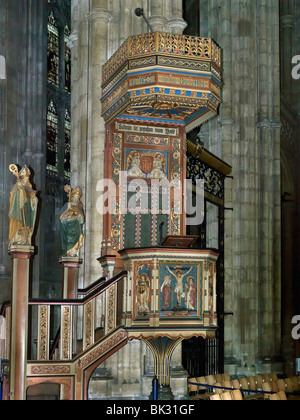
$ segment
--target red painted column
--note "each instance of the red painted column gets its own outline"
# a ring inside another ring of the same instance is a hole
[[[10,400],[26,400],[27,363],[28,324],[28,299],[29,287],[30,265],[30,260],[34,253],[34,247],[27,245],[13,245],[9,248],[8,252],[12,259],[12,282],[11,305],[11,339],[10,362]]]
[[[79,269],[83,261],[83,260],[77,257],[62,257],[59,262],[62,264],[63,270],[62,299],[77,299],[78,291],[78,283]]]

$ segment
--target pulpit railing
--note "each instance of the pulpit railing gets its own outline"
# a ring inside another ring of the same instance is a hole
[[[115,277],[109,280],[101,279],[90,288],[90,291],[85,294],[81,290],[82,299],[70,300],[31,300],[29,303],[32,313],[32,317],[37,323],[36,352],[32,352],[31,359],[40,361],[47,360],[70,360],[76,355],[84,351],[95,343],[101,338],[120,326],[121,320],[121,309],[117,306],[118,296],[123,295],[123,280],[128,274],[124,271]]]
[[[117,301],[123,294],[123,281],[128,273],[124,271],[108,281],[104,277],[88,288],[79,292],[80,299],[62,299],[52,300],[30,299],[29,304],[29,312],[31,321],[28,333],[28,340],[31,345],[31,350],[28,355],[28,359],[36,361],[63,360],[71,360],[78,354],[86,350],[104,336],[108,334],[121,325],[121,308]],[[9,340],[10,306],[8,302],[2,309],[0,320],[0,358],[9,359]]]
[[[9,359],[10,349],[10,337],[11,315],[11,310],[10,303],[8,302],[3,303],[3,304],[1,308],[0,315],[0,359],[4,360],[8,360]]]
[[[96,283],[85,294],[82,290],[80,294],[84,296],[82,299],[70,300],[32,300],[29,302],[32,312],[32,318],[36,320],[37,324],[36,351],[31,355],[31,359],[40,361],[47,360],[70,360],[76,355],[84,351],[95,343],[102,337],[108,334],[116,328],[120,326],[121,318],[121,311],[117,304],[119,296],[123,294],[123,281],[127,273],[123,271],[115,277],[109,280],[101,279]]]
[[[140,57],[151,54],[161,54],[165,56],[169,55],[172,56],[196,59],[204,61],[207,60],[220,67],[221,63],[221,49],[212,39],[208,38],[159,32],[153,32],[135,36],[129,37],[103,67],[103,84],[107,83],[125,64],[130,59]]]

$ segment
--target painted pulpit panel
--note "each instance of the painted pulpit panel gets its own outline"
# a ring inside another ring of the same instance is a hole
[[[137,319],[141,319],[149,317],[151,308],[150,300],[151,294],[151,279],[150,262],[143,262],[141,263],[136,263],[134,273],[135,273],[134,278],[134,287],[135,317]]]
[[[126,149],[126,161],[125,166],[128,177],[140,178],[145,179],[168,179],[168,153],[149,150]]]
[[[188,264],[190,263],[179,264],[173,263],[175,264],[161,264],[160,269],[160,315],[161,319],[168,318],[190,317],[200,319],[202,314],[202,264]]]

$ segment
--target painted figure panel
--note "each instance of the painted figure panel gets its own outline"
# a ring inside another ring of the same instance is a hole
[[[166,316],[197,316],[198,312],[198,302],[200,294],[198,277],[200,279],[197,265],[177,265],[161,264],[160,307],[161,316],[165,317]]]
[[[126,149],[125,164],[125,168],[128,177],[140,178],[147,179],[168,179],[168,152],[162,152],[146,150],[140,150]]]
[[[137,265],[135,272],[136,273],[135,278],[136,305],[136,314],[137,318],[141,318],[148,317],[150,312],[150,296],[151,282],[150,277],[151,279],[150,264],[141,264]]]

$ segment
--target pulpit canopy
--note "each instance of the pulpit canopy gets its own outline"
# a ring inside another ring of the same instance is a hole
[[[187,132],[216,115],[221,97],[221,51],[218,45],[211,39],[184,35],[175,35],[170,33],[155,32],[129,37],[107,63],[103,66],[102,100],[102,115],[107,124],[116,118],[136,122],[180,125],[186,128]]]

